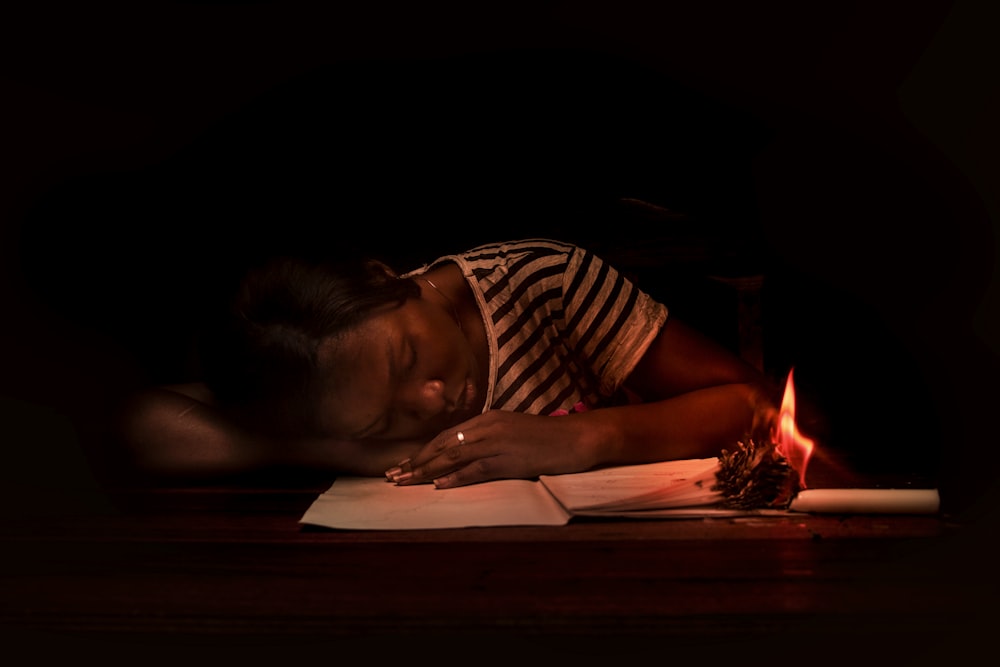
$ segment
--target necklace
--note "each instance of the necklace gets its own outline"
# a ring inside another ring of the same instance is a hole
[[[451,311],[453,317],[460,330],[464,332],[461,320],[459,317],[457,309],[453,301],[436,286],[434,282],[424,277],[419,278],[425,282],[447,302]]]

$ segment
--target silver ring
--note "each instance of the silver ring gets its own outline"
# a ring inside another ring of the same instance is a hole
[[[465,439],[464,433],[460,431],[457,434],[457,438],[460,444],[464,443]]]

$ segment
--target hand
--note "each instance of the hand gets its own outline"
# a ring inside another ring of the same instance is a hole
[[[490,411],[440,433],[415,455],[386,472],[387,480],[402,485],[408,485],[432,482],[439,488],[457,487],[500,478],[530,478],[542,474],[558,474],[583,470],[593,465],[585,436],[586,429],[579,416],[550,417],[502,411]]]

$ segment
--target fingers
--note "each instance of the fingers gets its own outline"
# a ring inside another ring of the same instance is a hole
[[[465,466],[446,474],[435,477],[432,481],[435,487],[442,489],[463,486],[495,479],[499,476],[494,463],[496,457],[476,458]]]
[[[410,458],[406,458],[396,466],[389,469],[385,472],[386,481],[397,483],[412,478],[412,466]]]
[[[536,475],[538,470],[567,466],[558,456],[558,447],[553,442],[574,442],[575,438],[560,438],[551,436],[551,418],[499,411],[489,411],[442,432],[408,460],[403,461],[386,471],[386,480],[401,485],[433,483],[441,489],[505,478],[518,478]],[[538,428],[547,425],[549,430]]]
[[[458,486],[488,479],[491,466],[485,462],[492,455],[481,447],[473,448],[474,441],[461,429],[451,429],[442,433],[412,458],[402,461],[396,466],[386,471],[386,480],[401,485],[410,485],[431,482],[441,488]]]

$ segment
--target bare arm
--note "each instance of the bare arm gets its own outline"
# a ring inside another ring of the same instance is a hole
[[[614,462],[639,462],[653,458],[689,458],[718,455],[723,448],[728,448],[749,434],[766,435],[775,417],[780,396],[777,388],[760,372],[726,349],[677,320],[670,320],[630,376],[626,385],[643,399],[643,403],[600,414],[593,427],[604,430],[600,440],[604,448],[601,458]]]
[[[677,321],[669,321],[630,377],[626,386],[643,400],[640,404],[604,408],[558,418],[492,411],[446,431],[427,444],[417,456],[399,468],[403,483],[435,482],[439,487],[456,486],[502,477],[522,477],[583,471],[596,466],[715,456],[753,431],[766,432],[776,413],[777,392],[760,372],[717,344]],[[458,441],[457,432],[463,432],[463,442]]]
[[[184,478],[215,477],[251,472],[265,465],[267,456],[265,443],[240,429],[213,407],[210,392],[201,384],[191,384],[149,388],[134,395],[121,408],[118,421],[120,437],[135,472],[146,475]]]
[[[275,467],[301,468],[338,474],[381,475],[386,467],[413,452],[417,445],[404,443],[368,443],[315,439],[306,441],[276,441],[242,428],[216,408],[210,392],[202,383],[152,388],[139,392],[123,406],[118,419],[118,430],[134,471],[144,476],[195,481],[221,478],[262,471]]]

